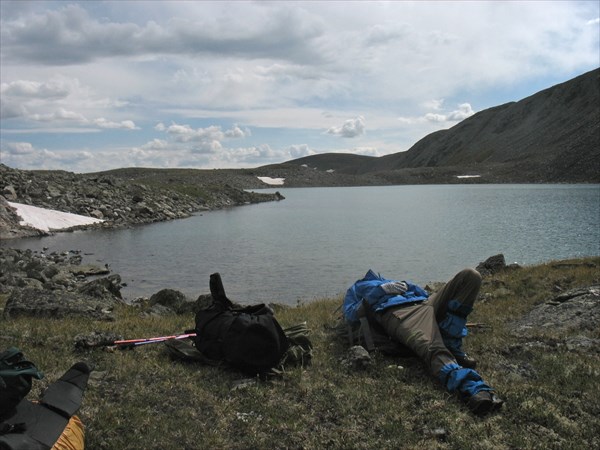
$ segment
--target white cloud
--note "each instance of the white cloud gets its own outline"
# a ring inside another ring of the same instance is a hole
[[[27,80],[17,80],[9,83],[2,83],[0,86],[0,94],[5,95],[18,97],[39,98],[64,98],[68,96],[71,90],[65,83],[57,80],[51,80],[47,83],[43,82],[38,82]]]
[[[292,159],[295,159],[316,154],[316,152],[310,149],[310,147],[306,144],[301,144],[299,145],[293,145],[288,148],[287,151]]]
[[[98,118],[90,121],[95,125],[101,128],[108,129],[123,129],[132,130],[139,129],[132,120],[126,120],[118,122],[109,121],[104,118]]]
[[[164,150],[168,148],[168,144],[167,141],[159,139],[152,139],[154,140],[150,141],[143,145],[141,147],[142,150]]]
[[[26,116],[31,120],[43,122],[66,121],[75,121],[85,125],[90,122],[81,114],[72,111],[68,111],[63,108],[59,108],[59,109],[53,112],[45,114],[33,114]]]
[[[469,103],[463,103],[458,106],[458,109],[453,111],[448,114],[447,119],[449,121],[460,121],[465,119],[471,116],[475,113]]]
[[[358,116],[357,118],[348,120],[340,127],[331,127],[327,130],[327,134],[331,134],[340,136],[348,138],[353,138],[365,134],[365,122],[364,117]]]
[[[164,131],[173,137],[176,142],[219,142],[224,140],[227,138],[236,139],[243,138],[251,134],[248,130],[244,131],[236,125],[230,129],[223,132],[220,126],[211,126],[204,128],[192,128],[189,124],[181,125],[174,123],[166,128],[164,124],[160,123],[155,126],[156,131]]]
[[[2,145],[2,153],[13,155],[25,155],[35,153],[35,149],[34,149],[32,144],[27,142],[9,142]]]
[[[3,2],[0,21],[2,69],[0,82],[2,135],[20,134],[19,140],[31,140],[34,147],[49,146],[48,166],[96,170],[101,165],[205,166],[263,164],[323,151],[387,153],[406,149],[429,132],[448,127],[482,109],[515,100],[598,67],[598,2],[450,2],[353,2],[70,2]],[[74,132],[101,133],[85,143]],[[97,158],[75,161],[76,152],[87,152]],[[359,141],[362,147],[346,149],[347,143]],[[243,140],[239,148],[231,148],[232,139]]]
[[[447,122],[456,122],[461,121],[475,114],[470,104],[471,103],[463,103],[458,105],[457,109],[446,113],[440,110],[443,100],[438,103],[431,104],[427,103],[430,107],[440,112],[429,112],[422,116],[416,117],[399,117],[398,121],[404,124],[416,124],[424,122],[429,122],[443,124]]]
[[[279,58],[302,60],[319,58],[319,53],[309,44],[323,32],[320,21],[309,17],[297,8],[271,8],[268,15],[254,14],[252,20],[241,20],[229,14],[220,17],[213,14],[201,14],[194,17],[185,14],[186,5],[182,3],[183,13],[162,23],[149,21],[142,25],[124,21],[101,21],[91,16],[83,5],[71,4],[55,10],[45,10],[5,21],[3,35],[3,47],[8,58],[52,65],[86,63],[101,58],[170,54],[193,55],[204,54],[215,55],[230,54],[256,58],[266,55],[275,55]],[[207,7],[214,10],[215,4]]]

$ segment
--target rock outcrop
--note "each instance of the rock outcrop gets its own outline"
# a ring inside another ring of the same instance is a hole
[[[78,174],[62,171],[29,171],[13,169],[0,163],[0,236],[4,239],[44,233],[19,226],[19,219],[12,208],[7,205],[7,201],[29,205],[101,219],[104,223],[83,227],[119,227],[156,222],[188,217],[195,212],[264,201],[280,200],[284,198],[279,194],[256,194],[217,180],[211,180],[212,184],[210,189],[203,189],[201,195],[181,193],[182,189],[192,192],[200,191],[195,186],[186,184],[186,181],[154,179],[143,182],[132,178],[113,176],[109,174]]]
[[[531,311],[513,324],[513,329],[516,334],[523,335],[529,335],[549,332],[553,333],[577,330],[597,330],[600,322],[600,285],[594,285],[587,287],[573,289],[562,293],[537,306]]]
[[[109,273],[108,269],[89,265],[81,266],[80,252],[74,251],[59,253],[54,252],[49,254],[5,248],[0,248],[0,293],[7,294],[7,299],[3,313],[4,317],[28,316],[33,317],[50,317],[83,316],[106,320],[110,320],[115,305],[122,303],[120,291],[121,287],[121,277],[117,274],[111,274],[105,277],[99,276]],[[99,277],[89,281],[89,276]]]

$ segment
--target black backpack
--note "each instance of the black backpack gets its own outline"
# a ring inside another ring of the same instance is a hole
[[[62,435],[70,420],[80,407],[91,369],[87,364],[80,362],[73,365],[61,378],[49,385],[39,400],[35,402],[29,401],[25,396],[30,392],[32,378],[42,379],[42,375],[32,362],[25,359],[22,352],[14,347],[0,353],[0,450],[50,450]]]
[[[199,311],[195,316],[196,329],[195,346],[206,358],[222,361],[248,374],[264,374],[277,365],[288,348],[289,344],[287,337],[268,306],[262,304],[239,308],[234,308],[232,303],[225,294],[221,278],[219,273],[215,273],[210,276],[210,289],[213,300],[212,304],[209,308]]]
[[[27,396],[32,386],[32,378],[40,379],[44,376],[31,361],[26,360],[22,352],[15,347],[12,347],[0,353],[0,421],[15,409],[18,403]]]

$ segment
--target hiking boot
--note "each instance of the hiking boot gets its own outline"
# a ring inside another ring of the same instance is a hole
[[[477,360],[469,356],[469,355],[465,353],[462,355],[454,355],[456,360],[459,365],[465,368],[475,369],[477,365]]]
[[[467,399],[467,405],[471,411],[473,413],[478,416],[483,416],[489,413],[499,410],[504,402],[499,398],[492,392],[488,391],[481,391]]]

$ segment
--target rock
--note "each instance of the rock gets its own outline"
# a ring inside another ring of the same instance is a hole
[[[159,305],[166,307],[179,314],[186,312],[191,312],[193,309],[193,302],[189,301],[183,293],[172,289],[163,289],[157,293],[152,295],[149,300],[149,305],[152,307]]]
[[[503,254],[499,254],[490,257],[483,262],[480,262],[476,269],[482,276],[488,276],[503,270],[506,268],[505,258]]]
[[[347,354],[342,360],[342,364],[350,369],[354,369],[363,370],[368,368],[372,366],[373,362],[371,357],[368,351],[364,347],[356,345],[349,348]]]
[[[17,199],[17,195],[15,189],[12,185],[9,185],[3,188],[2,195],[9,201],[14,201]]]
[[[118,274],[114,274],[107,277],[96,279],[88,282],[78,288],[78,291],[83,294],[96,298],[121,299],[122,297],[120,292],[121,286],[121,278]]]
[[[76,349],[87,349],[97,347],[107,346],[112,345],[114,341],[125,339],[121,335],[110,332],[102,332],[94,331],[89,334],[85,334],[77,335],[74,339],[74,345]]]
[[[577,330],[597,330],[600,324],[600,285],[593,285],[588,287],[573,289],[559,295],[537,306],[531,311],[520,319],[515,321],[512,326],[513,332],[518,335],[542,334],[546,331],[553,333]]]
[[[113,320],[112,310],[115,305],[115,301],[99,300],[68,292],[60,292],[50,291],[43,289],[26,288],[13,291],[6,302],[3,314],[5,318],[28,317],[59,318],[76,316],[87,317],[99,320]]]
[[[102,267],[95,265],[90,264],[88,265],[73,265],[68,268],[69,272],[77,276],[95,276],[109,274],[110,270],[106,266]]]
[[[584,336],[576,336],[566,339],[565,344],[566,348],[570,351],[576,351],[600,353],[600,339],[589,338]]]
[[[213,298],[211,294],[200,294],[196,301],[195,312],[199,311],[200,310],[206,309],[211,306],[213,302]]]

